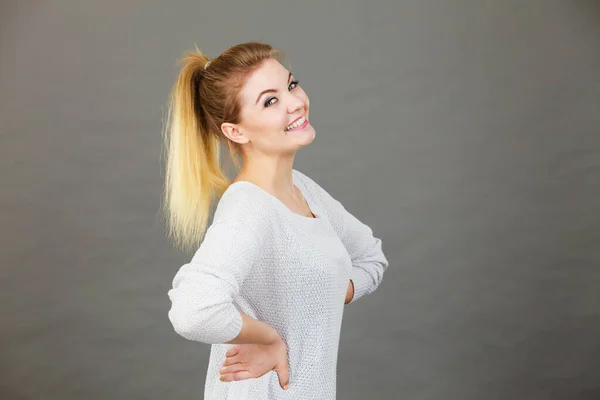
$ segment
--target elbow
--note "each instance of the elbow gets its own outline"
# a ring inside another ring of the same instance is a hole
[[[179,310],[172,308],[167,314],[175,332],[179,335],[189,340],[204,342],[206,343],[206,335],[203,334],[201,321],[186,315]]]
[[[375,289],[379,286],[383,279],[384,274],[389,264],[388,264],[387,260],[384,259],[383,261],[379,261],[379,262],[375,264],[374,270],[374,274]]]
[[[373,293],[378,288],[382,281],[384,273],[388,265],[387,261],[372,262],[370,263],[354,263],[351,274],[351,280],[353,281],[354,291],[354,295],[350,302],[351,303],[366,295]]]
[[[377,256],[370,258],[372,259],[363,260],[356,262],[355,267],[362,269],[370,279],[368,279],[370,288],[370,292],[376,290],[382,281],[385,273],[389,265],[388,261],[381,251]]]
[[[366,283],[367,287],[366,290],[369,294],[375,291],[379,286],[383,280],[384,273],[386,269],[387,265],[379,262],[378,263],[366,264],[368,265],[360,264],[356,266],[362,269],[366,276]]]
[[[166,293],[172,305],[168,312],[168,317],[176,333],[189,340],[210,344],[218,344],[227,342],[236,337],[241,329],[242,322],[240,313],[234,304],[235,289],[223,279],[216,278],[209,272],[199,272],[196,265],[188,264],[181,268],[173,280],[173,287]]]
[[[168,316],[175,332],[186,339],[200,342],[208,344],[218,344],[225,343],[235,338],[240,332],[242,323],[241,314],[237,312],[233,304],[221,305],[221,307],[212,307],[208,309],[199,309],[191,310],[180,307],[173,306],[168,312]]]

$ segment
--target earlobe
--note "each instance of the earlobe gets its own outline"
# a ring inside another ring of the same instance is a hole
[[[234,142],[238,143],[243,144],[248,142],[248,138],[243,134],[235,124],[229,123],[223,123],[221,126],[221,130],[224,135],[228,138]]]

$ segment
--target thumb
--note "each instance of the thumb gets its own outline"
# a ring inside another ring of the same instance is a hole
[[[281,387],[285,390],[287,390],[289,383],[289,371],[287,365],[286,367],[282,367],[275,369],[278,375],[279,380]]]

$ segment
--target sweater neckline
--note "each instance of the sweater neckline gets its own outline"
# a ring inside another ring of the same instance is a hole
[[[298,182],[298,179],[294,173],[293,178],[293,183],[300,192],[308,205],[310,210],[314,217],[310,217],[299,214],[293,211],[278,198],[272,194],[252,182],[242,180],[232,183],[229,187],[242,184],[251,186],[257,189],[268,197],[288,214],[301,221],[315,222],[323,219],[322,213],[318,206],[313,202],[311,197],[308,195],[306,190],[302,184],[302,182]]]

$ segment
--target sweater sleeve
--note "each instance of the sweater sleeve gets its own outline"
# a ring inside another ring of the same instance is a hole
[[[372,229],[346,210],[344,206],[313,180],[300,172],[294,170],[304,185],[315,198],[323,206],[328,219],[343,243],[351,258],[352,264],[351,279],[354,285],[354,295],[350,303],[354,302],[363,296],[374,292],[382,281],[384,273],[389,264],[382,250],[382,240],[374,236]]]
[[[167,292],[172,304],[168,316],[176,332],[187,339],[210,344],[225,343],[237,337],[242,327],[242,317],[233,302],[251,268],[258,260],[267,237],[269,220],[265,212],[267,208],[257,204],[255,199],[238,197],[219,203],[213,222],[206,231],[204,239],[189,263],[184,264],[177,272],[172,283],[172,288]]]

